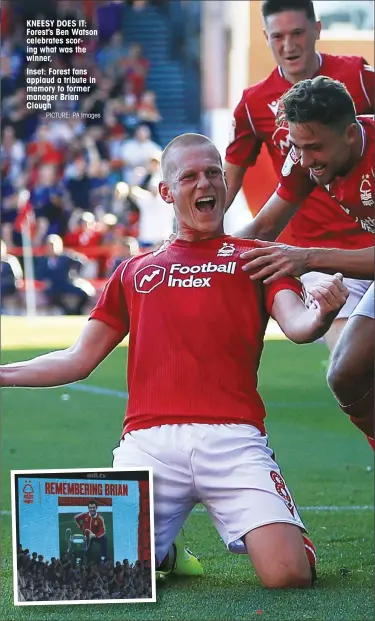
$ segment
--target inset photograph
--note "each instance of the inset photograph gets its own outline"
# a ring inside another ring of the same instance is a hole
[[[145,468],[137,470],[73,470],[11,471],[14,569],[14,605],[92,603],[136,603],[156,601],[154,557],[154,538],[152,480],[152,469]]]

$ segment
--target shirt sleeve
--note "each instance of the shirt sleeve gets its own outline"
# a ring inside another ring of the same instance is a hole
[[[246,168],[254,165],[261,149],[262,141],[256,136],[247,101],[246,100],[246,91],[244,91],[242,98],[236,108],[235,108],[229,145],[226,150],[226,159],[229,163]]]
[[[374,67],[368,64],[366,60],[362,58],[362,66],[360,76],[361,84],[366,98],[369,104],[369,112],[371,115],[374,111],[375,99],[375,78]]]
[[[75,520],[77,523],[83,520],[84,520],[85,516],[85,514],[83,513],[79,514],[78,513],[75,517]]]
[[[294,291],[302,300],[304,297],[304,291],[302,283],[297,279],[292,277],[286,276],[288,277],[283,277],[272,283],[268,285],[264,285],[265,299],[265,304],[268,314],[271,315],[272,306],[273,306],[274,299],[277,293],[282,290],[289,290]]]
[[[297,204],[301,202],[313,191],[317,184],[311,178],[309,173],[300,164],[299,158],[296,154],[294,147],[292,147],[289,152],[283,166],[276,191],[279,197],[288,202],[293,204]]]
[[[102,537],[105,533],[105,525],[103,517],[100,515],[98,515],[98,522],[99,522],[98,526],[98,530],[96,534],[97,537]]]
[[[129,314],[126,302],[123,279],[128,262],[120,264],[106,284],[95,307],[90,314],[89,319],[96,319],[105,323],[115,329],[125,337],[129,331],[130,321]]]

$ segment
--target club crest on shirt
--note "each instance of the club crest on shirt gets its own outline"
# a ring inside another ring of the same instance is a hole
[[[235,244],[231,243],[224,242],[222,246],[218,251],[217,256],[226,257],[232,257],[235,252]]]
[[[300,159],[297,155],[295,151],[294,147],[292,147],[289,152],[286,158],[282,168],[282,175],[284,176],[288,176],[291,172],[294,165],[298,163]]]
[[[287,156],[290,150],[289,129],[287,125],[284,123],[277,127],[272,135],[272,139],[273,143],[277,149],[279,149],[282,155]]]
[[[370,174],[362,174],[362,181],[360,187],[360,197],[362,204],[366,207],[371,207],[375,204],[372,195],[372,191],[370,179]]]
[[[23,490],[23,502],[26,504],[32,504],[34,501],[34,489],[32,485],[30,480],[26,480]]]

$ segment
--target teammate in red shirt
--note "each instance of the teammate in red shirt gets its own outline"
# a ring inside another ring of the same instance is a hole
[[[84,534],[86,539],[86,551],[88,552],[96,541],[100,546],[101,556],[104,560],[107,560],[107,541],[105,525],[103,517],[97,512],[97,502],[91,499],[88,503],[88,511],[75,516],[75,521],[77,525]]]
[[[349,151],[345,152],[339,143],[330,142],[330,152],[328,152],[328,142],[322,147],[316,145],[317,134],[308,136],[300,121],[290,125],[291,149],[283,166],[279,184],[276,191],[278,196],[289,203],[298,205],[319,186],[351,217],[357,227],[374,235],[375,231],[374,197],[375,193],[374,166],[374,116],[355,116],[355,110],[351,103],[352,138],[348,145]],[[322,77],[311,82],[317,89],[324,88],[325,82],[330,88],[333,82]],[[298,144],[294,144],[292,136],[297,138]],[[302,91],[303,83],[298,85]],[[338,90],[341,83],[337,83]],[[300,143],[303,147],[299,148]]]
[[[374,71],[362,57],[322,54],[316,52],[316,41],[320,38],[321,23],[316,20],[313,3],[309,0],[267,0],[261,3],[266,38],[278,65],[267,78],[245,90],[241,100],[235,110],[231,141],[226,152],[226,172],[228,184],[228,207],[241,187],[247,167],[255,166],[262,145],[266,147],[278,177],[290,147],[287,127],[276,123],[281,96],[294,84],[301,80],[319,75],[329,76],[345,83],[353,99],[358,114],[373,114],[375,90]],[[312,193],[305,199],[301,208],[281,235],[279,240],[302,247],[314,246],[332,248],[356,249],[373,245],[372,233],[357,227],[355,223],[325,191],[317,186]],[[370,285],[368,280],[349,279],[344,281],[350,292],[349,299],[325,337],[328,348],[332,349],[349,316]],[[302,281],[307,290],[321,278],[321,273],[311,272],[302,276]],[[259,179],[260,184],[268,182],[263,179]]]
[[[257,374],[266,326],[270,314],[275,318],[286,335],[296,342],[310,342],[325,333],[345,302],[348,292],[339,275],[325,278],[312,292],[316,302],[307,308],[301,298],[301,284],[292,278],[285,278],[267,288],[259,281],[252,282],[241,269],[239,254],[253,243],[224,235],[223,222],[227,191],[220,155],[210,140],[198,134],[186,134],[175,139],[165,149],[162,160],[163,180],[158,187],[162,198],[174,206],[178,227],[177,240],[167,248],[132,258],[119,267],[109,281],[81,336],[73,347],[28,361],[0,367],[0,385],[47,386],[71,382],[86,377],[130,331],[128,374],[129,402],[123,437],[114,454],[114,468],[149,466],[153,468],[156,558],[163,569],[170,560],[172,542],[195,504],[200,501],[206,506],[221,536],[231,551],[248,553],[262,583],[269,588],[309,587],[312,582],[313,548],[302,533],[304,528],[268,442],[264,427],[265,409],[257,390]]]
[[[284,164],[278,188],[266,207],[255,219],[248,231],[249,236],[264,236],[264,231],[277,228],[279,222],[285,222],[301,201],[318,186],[333,198],[337,205],[351,217],[359,230],[375,231],[374,140],[374,117],[356,117],[354,104],[344,84],[320,75],[312,80],[305,80],[292,87],[282,98],[281,122],[287,121],[292,148]],[[342,333],[334,351],[328,374],[328,381],[342,409],[350,415],[353,423],[368,436],[373,447],[374,429],[374,408],[373,399],[374,377],[374,328],[373,285],[361,300],[367,309],[372,309],[371,321],[362,320],[350,321]],[[270,283],[287,274],[297,275],[314,269],[333,273],[340,269],[346,276],[364,278],[374,277],[374,246],[360,250],[324,249],[301,249],[283,245],[257,242],[260,247],[244,254],[244,258],[251,259],[245,268],[257,271],[251,278],[261,278]]]

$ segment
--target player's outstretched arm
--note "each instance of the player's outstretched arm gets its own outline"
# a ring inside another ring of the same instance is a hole
[[[265,204],[253,220],[245,227],[234,234],[234,236],[247,239],[259,239],[272,241],[276,239],[291,219],[298,209],[298,205],[291,204],[283,199],[275,192]]]
[[[99,320],[92,319],[87,324],[76,342],[68,349],[57,351],[25,361],[0,366],[0,387],[49,387],[61,385],[85,379],[119,343],[124,336],[112,327]]]
[[[275,319],[286,336],[292,341],[299,344],[312,342],[323,336],[331,326],[338,313],[344,305],[349,294],[347,287],[342,283],[343,275],[338,273],[333,276],[328,276],[310,291],[310,300],[308,308],[294,291],[284,289],[276,293],[270,315]]]
[[[324,248],[301,248],[278,243],[254,240],[257,247],[243,253],[240,257],[246,261],[242,267],[243,271],[251,271],[251,280],[262,279],[265,284],[269,284],[284,276],[298,276],[311,271],[316,271],[331,274],[338,272],[349,278],[368,279],[373,279],[374,273],[375,251],[374,247],[352,250]]]

